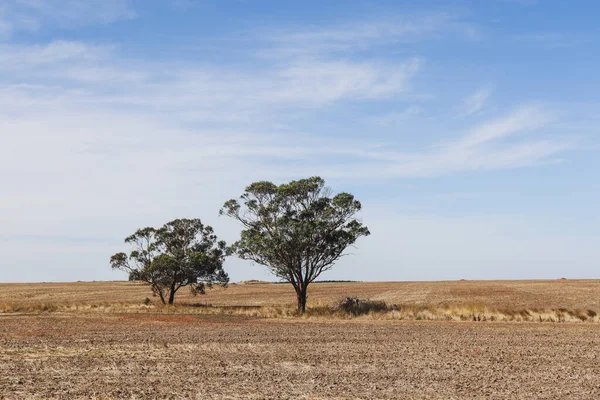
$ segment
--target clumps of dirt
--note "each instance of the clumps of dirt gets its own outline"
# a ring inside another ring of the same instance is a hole
[[[227,316],[180,319],[176,316],[145,315],[141,318],[131,318],[123,314],[46,313],[34,315],[4,315],[0,324],[0,398],[13,399],[353,399],[524,399],[585,399],[600,398],[597,355],[600,350],[600,329],[589,324],[498,324],[429,322],[392,323],[359,317],[353,320],[244,319]]]

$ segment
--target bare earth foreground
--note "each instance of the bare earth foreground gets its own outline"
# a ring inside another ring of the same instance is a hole
[[[148,294],[144,287],[134,283],[97,283],[0,285],[0,341],[0,398],[13,399],[36,398],[159,399],[250,398],[331,399],[335,398],[440,399],[600,399],[600,324],[591,320],[576,322],[456,322],[376,319],[367,317],[352,319],[328,318],[262,318],[240,315],[211,315],[193,312],[194,306],[184,306],[175,313],[158,308],[142,310],[93,306],[98,302],[141,303]],[[392,295],[400,303],[466,303],[471,300],[497,307],[562,307],[598,310],[600,287],[599,281],[534,281],[526,282],[347,283],[314,285],[310,301],[325,303],[342,294],[390,300]],[[271,305],[294,300],[284,285],[247,284],[212,293],[202,298],[181,297],[182,302],[208,302],[221,305]],[[13,303],[49,302],[50,297],[57,303],[90,304],[89,308],[77,307],[49,312],[17,311]]]

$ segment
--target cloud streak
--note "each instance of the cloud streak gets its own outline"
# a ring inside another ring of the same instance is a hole
[[[478,31],[476,27],[460,19],[458,15],[445,12],[433,12],[435,13],[409,15],[399,14],[367,18],[331,27],[316,27],[292,30],[276,31],[268,31],[263,34],[273,46],[259,54],[271,58],[297,56],[312,57],[335,54],[352,53],[374,48],[402,43],[411,43],[424,40],[437,39],[444,34],[454,33],[470,39],[474,39],[479,37]]]
[[[365,150],[361,154],[364,159],[353,165],[346,165],[335,170],[335,176],[341,178],[347,177],[369,179],[420,178],[453,175],[466,172],[511,169],[553,162],[552,157],[574,147],[574,142],[563,137],[539,138],[534,135],[543,129],[551,127],[555,117],[550,111],[540,106],[525,105],[501,117],[490,120],[472,129],[456,139],[437,144],[430,149],[409,153],[404,153],[390,150],[382,151],[373,151]],[[372,162],[364,162],[368,158]]]
[[[459,114],[460,117],[466,117],[477,113],[483,109],[492,92],[490,88],[483,88],[473,93],[464,99]]]
[[[10,37],[13,32],[24,31],[37,31],[48,25],[57,26],[63,28],[71,28],[100,23],[105,24],[114,22],[123,19],[131,19],[137,17],[129,0],[88,0],[84,1],[76,0],[4,0],[0,7],[0,39]]]

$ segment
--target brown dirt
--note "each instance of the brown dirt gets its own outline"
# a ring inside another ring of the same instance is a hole
[[[241,315],[198,314],[199,307],[145,308],[139,304],[149,295],[147,286],[129,282],[102,282],[94,283],[0,285],[0,399],[288,399],[600,399],[600,330],[596,320],[577,323],[542,322],[530,323],[400,321],[380,319],[370,315],[351,320],[320,318],[311,319],[288,318],[272,319],[251,317],[253,306],[293,305],[294,297],[289,285],[257,283],[232,285],[228,290],[215,290],[203,297],[192,298],[186,291],[177,300],[181,303],[208,303],[227,308],[240,305]],[[377,283],[324,283],[311,286],[310,302],[330,305],[346,295],[415,305],[482,304],[504,309],[541,308],[600,309],[600,282],[558,280],[554,281],[492,281]],[[28,304],[33,312],[15,312],[14,303]],[[59,303],[79,304],[70,308],[45,306]]]
[[[97,315],[48,313],[36,315],[0,314],[0,398],[12,399],[145,398],[315,399],[465,399],[595,399],[600,397],[600,330],[594,325],[581,324],[455,323],[371,321],[338,321],[326,322],[254,319],[226,316],[136,315]]]

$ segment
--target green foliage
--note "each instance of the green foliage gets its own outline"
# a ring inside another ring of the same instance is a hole
[[[318,176],[278,185],[264,181],[253,183],[247,187],[240,200],[233,199],[226,202],[220,212],[241,222],[244,228],[239,241],[234,244],[233,249],[240,258],[253,261],[269,267],[274,275],[292,284],[297,292],[299,312],[305,312],[307,287],[323,272],[329,270],[349,246],[353,245],[359,237],[369,235],[369,229],[354,217],[361,209],[361,203],[348,193],[341,193],[331,197],[323,179]]]
[[[129,280],[141,280],[151,284],[154,294],[159,296],[163,303],[173,304],[175,294],[181,287],[188,286],[194,294],[203,293],[215,283],[226,285],[229,279],[223,268],[223,263],[227,253],[226,243],[218,240],[211,227],[203,225],[199,219],[176,219],[157,229],[149,227],[141,229],[125,239],[126,243],[131,245],[133,249],[130,254],[118,253],[112,256],[110,260],[112,268],[122,270],[129,273]]]

